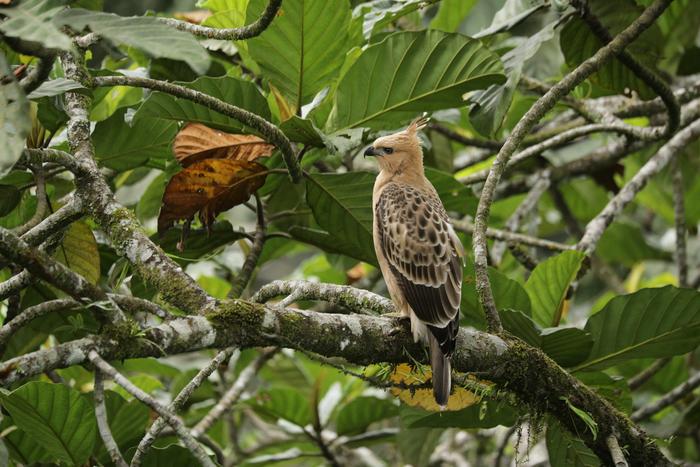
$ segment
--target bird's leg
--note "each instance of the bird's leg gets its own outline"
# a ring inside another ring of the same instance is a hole
[[[393,336],[402,332],[409,331],[411,330],[410,325],[410,317],[402,313],[398,312],[395,312],[382,315],[391,318],[393,322],[393,326],[389,333],[389,336]]]

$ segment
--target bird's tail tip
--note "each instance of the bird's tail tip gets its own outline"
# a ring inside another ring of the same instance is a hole
[[[451,365],[450,358],[444,355],[436,338],[431,334],[429,340],[432,373],[433,393],[435,400],[441,411],[446,410],[451,390]]]

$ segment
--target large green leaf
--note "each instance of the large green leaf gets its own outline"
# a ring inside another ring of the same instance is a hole
[[[92,136],[95,147],[95,157],[103,166],[119,171],[124,171],[145,165],[151,159],[163,161],[158,165],[163,165],[166,160],[172,157],[171,144],[177,132],[178,127],[176,122],[152,118],[142,118],[136,125],[130,126],[125,120],[126,109],[121,109],[104,121],[97,123]]]
[[[327,0],[322,2],[310,0],[285,0],[281,8],[281,13],[261,35],[246,42],[250,55],[259,65],[265,78],[278,88],[296,109],[308,102],[337,74],[351,45],[348,36],[348,29],[350,21],[350,7],[347,0]],[[268,4],[268,0],[251,0],[247,9],[247,23],[252,22],[257,19]]]
[[[465,428],[490,428],[501,425],[506,426],[513,425],[517,420],[517,415],[514,409],[508,405],[491,401],[473,405],[462,410],[433,413],[419,409],[402,406],[400,412],[402,423],[412,428],[446,428],[450,427]]]
[[[543,326],[555,326],[559,323],[561,316],[561,310],[569,287],[579,270],[585,255],[577,251],[565,251],[540,263],[533,271],[525,285],[526,290],[532,303],[532,314],[534,321]]]
[[[578,366],[576,370],[588,370],[603,369],[628,359],[645,358],[657,358],[683,354],[696,348],[700,342],[700,293],[695,290],[667,286],[662,288],[644,289],[632,294],[615,297],[601,310],[590,318],[584,328],[592,334],[594,344],[586,362]]]
[[[31,127],[29,116],[29,104],[22,90],[15,80],[11,79],[9,83],[0,85],[0,149],[0,176],[6,174],[21,156],[25,143],[25,139]],[[5,76],[13,74],[6,62],[4,54],[0,50],[0,75]]]
[[[460,25],[474,5],[477,3],[476,0],[442,0],[439,4],[439,8],[437,13],[430,23],[430,28],[447,32],[456,32]]]
[[[503,85],[492,85],[485,90],[474,93],[470,100],[474,104],[470,111],[470,121],[473,127],[482,135],[491,136],[501,128],[512,101],[515,90],[520,80],[524,66],[538,51],[542,44],[554,37],[556,23],[550,23],[534,34],[522,40],[520,44],[504,54],[502,58],[508,81]]]
[[[550,465],[553,467],[596,467],[601,465],[598,458],[580,439],[572,437],[567,431],[555,422],[551,422],[547,429],[546,444],[548,450]]]
[[[86,461],[92,452],[97,435],[96,424],[92,405],[77,391],[65,385],[40,382],[30,382],[11,392],[3,391],[0,395],[3,407],[9,412],[14,423],[25,432],[31,434],[36,443],[57,459],[72,465],[81,465]]]
[[[50,20],[64,7],[64,3],[59,0],[25,0],[19,3],[14,1],[15,6],[0,9],[0,14],[5,15],[8,19],[0,23],[0,29],[6,36],[40,43],[45,47],[69,50],[72,44],[70,38],[61,32]]]
[[[336,129],[349,127],[396,128],[400,122],[409,120],[425,111],[463,106],[463,95],[467,92],[504,82],[503,68],[497,56],[486,49],[479,41],[460,35],[431,30],[417,32],[403,32],[390,35],[383,41],[367,48],[341,79],[336,92],[336,99],[330,126]]]
[[[143,118],[148,117],[179,121],[197,122],[232,133],[239,132],[246,128],[242,123],[201,105],[160,92],[154,92],[146,99],[134,116],[134,124],[139,123]],[[211,78],[204,76],[190,83],[181,83],[186,86],[240,107],[266,119],[270,120],[270,112],[267,102],[253,83],[232,77]]]
[[[349,250],[346,254],[355,257],[374,257],[374,253],[372,237],[372,189],[374,184],[375,174],[364,172],[351,172],[343,174],[311,174],[307,179],[307,202],[311,209],[318,224],[330,233],[335,240],[346,246]]]
[[[209,69],[210,59],[206,50],[201,46],[193,35],[173,28],[159,21],[154,17],[122,17],[112,14],[75,8],[65,10],[54,18],[54,23],[61,26],[67,25],[77,30],[82,30],[87,27],[94,32],[118,45],[122,44],[140,49],[154,57],[162,57],[185,61],[195,72],[203,74]]]
[[[225,221],[215,222],[210,231],[203,229],[192,229],[185,240],[184,251],[177,251],[177,244],[180,240],[182,231],[179,229],[170,229],[161,235],[155,233],[151,238],[152,241],[160,246],[167,254],[172,255],[175,260],[181,264],[188,264],[193,260],[211,254],[224,247],[244,237],[243,233],[239,231],[235,231],[229,222]]]
[[[570,367],[580,363],[586,359],[590,353],[593,344],[593,340],[589,332],[573,327],[541,328],[527,316],[523,313],[515,310],[504,309],[499,311],[504,328],[509,332],[533,346],[540,348],[561,366]]]
[[[303,427],[311,422],[311,407],[308,399],[303,396],[300,392],[292,388],[274,388],[265,392],[259,396],[260,403],[258,407],[265,413],[276,418],[281,418],[297,425]]]
[[[457,181],[452,174],[428,167],[425,167],[425,174],[438,192],[447,211],[453,211],[463,215],[474,215],[478,203],[478,199],[470,188]]]
[[[608,227],[601,238],[596,248],[596,253],[603,259],[614,264],[622,264],[628,266],[632,266],[637,263],[644,260],[670,260],[670,254],[650,245],[646,240],[640,228],[631,224],[619,222],[615,222]]]
[[[398,408],[390,399],[379,399],[375,397],[358,397],[342,407],[338,413],[336,420],[337,433],[340,435],[354,434],[363,432],[372,423],[398,415]]]
[[[56,251],[55,258],[69,268],[78,273],[90,282],[95,284],[99,281],[100,275],[100,258],[96,240],[92,231],[86,222],[80,221],[71,224],[66,233],[60,246]]]
[[[560,36],[560,45],[568,66],[573,68],[590,57],[602,46],[602,42],[592,33],[588,25],[581,19],[574,16],[563,29]],[[623,93],[629,89],[637,91],[642,98],[646,99],[655,97],[655,93],[639,78],[618,60],[614,59],[606,62],[603,66],[591,79],[597,84],[615,93]],[[588,0],[588,6],[592,12],[610,32],[613,37],[623,30],[639,16],[642,10],[633,0],[621,0],[614,2],[603,0]],[[658,25],[654,23],[641,34],[626,50],[645,66],[654,69],[656,62],[661,58],[661,48],[664,43],[662,35]]]
[[[142,463],[143,467],[190,467],[196,465],[202,465],[190,450],[178,445],[173,444],[164,448],[156,447],[151,448],[144,457]]]
[[[8,433],[2,438],[2,442],[9,452],[10,458],[24,465],[30,465],[42,462],[46,463],[50,462],[53,458],[49,453],[38,445],[33,436],[18,428],[14,429],[11,427],[16,427],[10,417],[4,417],[0,425],[0,432]],[[0,465],[10,465],[8,464],[3,464],[0,461]]]

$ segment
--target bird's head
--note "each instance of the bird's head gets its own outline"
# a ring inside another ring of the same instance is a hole
[[[421,145],[417,133],[428,124],[428,119],[422,116],[412,121],[410,125],[404,130],[399,132],[381,137],[375,140],[371,146],[366,149],[364,156],[372,156],[376,157],[379,165],[382,170],[390,173],[394,173],[417,170],[422,174],[423,164],[423,155]]]

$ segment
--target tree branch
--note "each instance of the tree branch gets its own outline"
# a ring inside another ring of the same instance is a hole
[[[636,422],[644,420],[659,412],[665,408],[673,404],[687,395],[700,385],[700,372],[697,372],[686,381],[672,390],[662,397],[655,401],[637,410],[631,414],[630,419]]]
[[[178,394],[167,408],[171,412],[175,413],[186,403],[197,388],[222,364],[231,357],[234,349],[230,347],[220,352],[211,360],[209,364],[200,370],[195,376]],[[131,467],[137,467],[141,465],[143,456],[145,455],[157,438],[161,431],[165,428],[166,422],[162,417],[158,417],[154,422],[142,439],[137,447],[131,462]],[[192,436],[196,439],[201,438],[192,431]]]
[[[200,445],[189,433],[181,419],[168,410],[152,397],[132,383],[102,358],[94,349],[88,352],[88,360],[96,367],[96,371],[101,372],[109,376],[118,384],[134,397],[142,402],[163,417],[174,430],[183,443],[195,456],[204,467],[215,467],[215,465]]]
[[[104,384],[102,372],[96,368],[94,378],[94,390],[93,395],[95,406],[95,415],[100,436],[113,463],[118,467],[128,467],[111,432],[108,422],[107,413],[104,397]]]
[[[574,246],[522,234],[493,228],[488,228],[485,235],[490,238],[511,243],[528,245],[555,251],[566,251],[574,248]],[[469,234],[473,234],[475,228],[474,224],[466,219],[452,221],[453,226],[456,230],[464,232]]]
[[[676,250],[675,254],[678,271],[678,281],[680,287],[688,287],[688,264],[687,260],[686,225],[683,175],[680,158],[676,157],[673,161],[671,169],[672,173],[672,180],[676,244]]]
[[[499,152],[484,185],[476,213],[474,235],[473,237],[477,293],[485,311],[489,328],[493,332],[501,332],[502,328],[488,277],[486,230],[491,205],[496,188],[510,158],[530,130],[548,111],[552,109],[558,100],[589,76],[601,68],[603,64],[635,39],[658,18],[672,0],[656,0],[639,17],[608,44],[600,49],[557,83],[528,110],[515,127]]]
[[[252,244],[239,273],[232,281],[231,288],[228,294],[228,298],[239,298],[247,286],[256,267],[260,256],[262,252],[266,238],[266,225],[264,209],[260,196],[256,192],[255,195],[257,220],[256,229]]]
[[[248,111],[201,92],[176,84],[148,78],[117,76],[94,77],[91,84],[95,87],[114,86],[123,86],[140,87],[159,91],[197,103],[236,120],[258,131],[266,141],[276,146],[281,152],[289,173],[291,180],[296,183],[301,179],[301,170],[290,142],[286,136],[279,128],[260,117]]]
[[[583,236],[577,245],[577,249],[589,255],[595,250],[597,244],[605,230],[617,215],[619,215],[622,211],[645,186],[649,179],[660,171],[681,151],[690,143],[700,136],[700,120],[697,120],[677,133],[653,156],[641,168],[632,178],[609,202],[606,206],[586,227]]]
[[[81,202],[85,212],[89,212],[108,236],[117,252],[126,257],[146,283],[157,289],[165,301],[182,310],[193,313],[202,312],[214,305],[214,300],[189,276],[157,246],[147,236],[135,218],[132,212],[115,201],[113,193],[103,177],[94,159],[94,150],[90,137],[90,123],[88,117],[90,98],[82,93],[66,92],[66,104],[69,120],[67,128],[68,138],[74,157],[80,164],[82,168],[76,175],[76,196]],[[61,59],[67,77],[89,87],[89,78],[83,65],[69,53],[62,53]]]
[[[171,18],[157,18],[161,21],[179,30],[187,32],[197,36],[204,37],[209,39],[226,40],[239,40],[248,39],[259,35],[271,24],[278,12],[283,0],[270,0],[267,6],[258,19],[254,22],[248,25],[238,28],[224,28],[220,29],[203,26]]]

